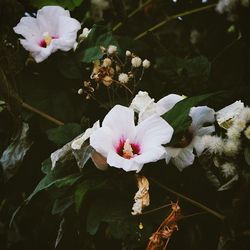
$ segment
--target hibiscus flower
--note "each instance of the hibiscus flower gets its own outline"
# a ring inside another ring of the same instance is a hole
[[[204,150],[203,140],[201,140],[202,136],[210,134],[215,131],[214,125],[205,126],[206,124],[210,124],[214,123],[215,119],[215,111],[207,106],[201,106],[197,107],[191,107],[189,115],[192,119],[191,125],[179,142],[175,145],[166,147],[166,152],[165,157],[167,164],[170,160],[181,172],[185,167],[192,165],[195,159],[194,148],[198,157]],[[185,97],[172,94],[163,98],[157,102],[156,107],[157,112],[161,115],[170,110],[177,102],[181,101]]]
[[[46,6],[38,10],[36,17],[27,16],[23,17],[14,29],[15,33],[22,35],[24,39],[20,39],[22,46],[28,51],[29,51],[37,63],[41,62],[47,58],[53,53],[58,50],[67,51],[73,48],[76,41],[77,32],[81,27],[80,23],[75,19],[70,17],[69,11],[62,8],[58,6]]]
[[[90,137],[90,145],[100,154],[107,158],[107,163],[111,166],[122,169],[126,171],[134,171],[139,172],[145,163],[154,162],[164,158],[165,148],[161,145],[168,143],[171,139],[173,133],[173,129],[165,120],[158,116],[154,115],[144,120],[137,125],[135,125],[134,116],[134,112],[132,109],[119,105],[115,105],[110,111],[103,120],[102,127],[93,132],[93,133]]]

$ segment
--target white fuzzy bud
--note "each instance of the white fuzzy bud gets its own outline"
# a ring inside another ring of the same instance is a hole
[[[84,28],[82,32],[79,36],[79,41],[83,41],[86,37],[87,38],[91,30],[87,29],[89,28]]]
[[[246,135],[246,138],[250,140],[250,127],[249,125],[245,131],[244,132],[245,137]]]
[[[145,69],[149,68],[150,66],[150,61],[146,59],[145,59],[142,64]]]
[[[123,73],[122,73],[118,75],[120,76],[118,78],[119,82],[123,83],[127,83],[129,80],[129,78],[127,74]]]
[[[235,165],[232,163],[227,162],[220,166],[223,175],[226,179],[227,178],[235,175],[236,169]]]
[[[232,140],[237,139],[240,137],[240,132],[238,128],[234,126],[231,126],[227,131],[227,135],[229,139],[234,139]]]
[[[109,58],[105,58],[103,61],[103,65],[104,67],[108,67],[111,66],[112,62],[113,61]]]
[[[132,54],[128,49],[126,52],[126,56],[128,56],[128,57],[132,55]]]
[[[231,157],[236,156],[240,149],[240,140],[227,140],[224,145],[224,154],[227,156]]]
[[[208,150],[212,155],[212,153],[217,154],[221,154],[223,150],[223,141],[221,137],[208,135],[204,135],[201,140],[201,142],[204,146],[204,148]]]
[[[113,54],[117,52],[117,47],[113,45],[109,45],[108,50],[107,49],[108,54]]]
[[[83,89],[81,87],[78,91],[79,96],[80,95],[83,94]]]
[[[133,58],[132,58],[131,62],[132,66],[136,68],[141,66],[142,62],[142,61],[140,57],[135,57]]]

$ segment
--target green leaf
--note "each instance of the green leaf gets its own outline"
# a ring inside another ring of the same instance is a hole
[[[170,110],[163,115],[161,116],[173,127],[175,134],[178,134],[187,130],[191,123],[191,118],[189,115],[190,109],[194,106],[207,99],[218,94],[218,92],[216,93],[211,93],[192,97],[183,99],[183,100],[175,104],[175,106]]]
[[[58,145],[61,146],[65,144],[73,139],[78,135],[81,133],[81,127],[79,124],[73,123],[70,123],[63,125],[56,128],[47,130],[46,132],[48,136],[49,140]]]
[[[86,43],[88,43],[88,47],[84,49],[84,53],[81,59],[82,62],[89,63],[102,58],[103,54],[100,48],[100,46],[102,46],[106,48],[110,45],[114,45],[118,47],[118,43],[117,41],[111,32],[104,31],[102,27],[96,26],[95,27],[90,33],[87,40],[86,39]],[[100,34],[100,31],[105,33]]]
[[[0,164],[2,165],[5,178],[8,180],[16,174],[24,158],[28,151],[31,147],[33,143],[29,136],[29,126],[27,123],[23,123],[21,128],[20,130],[14,138],[12,138],[12,142],[3,153],[1,158],[0,159]]]
[[[74,204],[74,198],[71,194],[71,196],[68,196],[57,199],[54,203],[52,209],[51,213],[54,215],[56,215],[57,214],[62,216],[66,210]]]
[[[43,6],[50,5],[57,5],[66,8],[70,10],[72,10],[81,5],[84,0],[34,0],[30,2],[32,3],[32,5],[37,8],[42,8]]]

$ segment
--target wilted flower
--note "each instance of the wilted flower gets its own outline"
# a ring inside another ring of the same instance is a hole
[[[171,139],[173,132],[172,128],[165,120],[158,116],[153,116],[147,119],[146,119],[136,126],[134,120],[134,112],[129,108],[117,105],[110,110],[110,111],[103,120],[102,127],[94,132],[90,137],[90,145],[98,152],[107,158],[107,163],[111,166],[118,168],[121,168],[126,171],[140,171],[145,163],[154,162],[164,157],[165,150],[162,144],[168,143]]]
[[[143,209],[150,204],[149,187],[149,183],[146,177],[144,176],[137,176],[137,180],[138,190],[135,195],[134,198],[135,203],[133,205],[132,210],[133,210],[131,214],[134,215],[136,215],[141,214]]]
[[[53,53],[58,50],[67,51],[73,48],[76,41],[77,32],[81,27],[80,23],[75,19],[70,17],[69,11],[62,8],[58,6],[46,6],[39,10],[38,10],[36,18],[34,17],[26,16],[22,18],[16,27],[14,27],[14,31],[18,34],[22,35],[25,39],[19,39],[24,48],[29,51],[37,63],[41,62],[47,58]]]

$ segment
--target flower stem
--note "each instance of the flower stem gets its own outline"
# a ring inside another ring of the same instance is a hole
[[[161,27],[167,23],[173,20],[179,18],[177,17],[181,17],[195,13],[205,10],[210,9],[216,6],[216,4],[211,4],[203,7],[201,7],[191,10],[176,14],[166,18],[165,20],[157,24],[145,31],[140,34],[133,39],[136,40],[137,40],[143,37],[148,34],[148,33],[153,31]]]
[[[43,117],[44,118],[56,124],[57,125],[64,125],[64,123],[63,122],[58,120],[51,116],[39,110],[28,104],[24,102],[22,102],[22,104],[23,108],[24,108]]]
[[[147,5],[153,1],[151,0],[147,0],[146,2],[140,5],[134,10],[129,14],[127,18],[131,18],[132,17]],[[113,32],[120,28],[123,24],[123,22],[119,22],[117,25],[116,24],[112,30]]]
[[[184,200],[201,209],[208,212],[209,213],[221,220],[224,220],[225,218],[225,216],[202,204],[188,197],[173,190],[169,188],[153,178],[148,178],[156,184],[170,193],[171,193]]]

